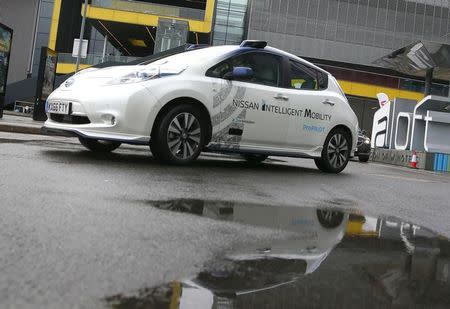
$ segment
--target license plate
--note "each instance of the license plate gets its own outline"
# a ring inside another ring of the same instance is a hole
[[[51,102],[47,102],[47,112],[50,113],[59,114],[63,114],[68,115],[70,110],[70,104],[69,102],[55,101],[49,101]]]

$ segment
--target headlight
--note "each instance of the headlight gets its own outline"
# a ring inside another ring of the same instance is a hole
[[[370,139],[369,138],[365,138],[364,143],[366,144],[370,144]]]
[[[145,81],[156,78],[160,77],[159,70],[155,69],[153,70],[142,70],[130,73],[127,74],[113,79],[107,82],[106,85],[116,85],[125,84],[136,83]]]

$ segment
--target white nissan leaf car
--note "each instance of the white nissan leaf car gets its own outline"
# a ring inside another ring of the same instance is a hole
[[[94,152],[109,152],[119,147],[121,143],[147,145],[157,159],[174,164],[188,164],[197,158],[202,151],[242,154],[248,161],[259,162],[270,156],[282,156],[312,158],[320,170],[333,173],[341,172],[346,166],[356,147],[357,139],[358,121],[336,79],[326,71],[296,56],[268,46],[264,41],[245,41],[239,46],[220,46],[189,50],[145,64],[83,70],[66,81],[49,96],[46,104],[47,120],[43,129],[48,132],[62,131],[77,136],[83,145]]]

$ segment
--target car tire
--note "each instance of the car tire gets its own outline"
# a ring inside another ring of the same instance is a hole
[[[266,155],[250,154],[247,154],[243,155],[244,159],[249,163],[254,164],[259,164],[266,160],[269,157]]]
[[[325,228],[330,229],[338,227],[342,223],[344,219],[344,215],[343,212],[335,210],[327,209],[317,209],[316,212],[318,220],[321,226]]]
[[[153,157],[157,160],[161,160],[161,156],[158,151],[157,143],[152,140],[150,142],[150,150],[152,154]]]
[[[315,158],[314,161],[316,166],[320,171],[324,171],[325,170],[325,166],[324,166],[321,158]]]
[[[181,165],[186,165],[198,158],[205,143],[205,139],[207,127],[203,114],[200,109],[190,104],[180,104],[167,111],[160,119],[156,125],[152,134],[152,138],[150,146],[152,152],[156,158],[170,164]]]
[[[91,139],[82,137],[78,137],[79,140],[82,145],[86,148],[93,152],[98,153],[108,153],[113,151],[119,147],[120,147],[121,143],[120,142],[101,140]]]
[[[316,158],[315,161],[316,166],[322,171],[328,173],[339,173],[344,170],[348,163],[350,157],[351,149],[351,140],[346,130],[338,128],[331,131],[327,138],[326,138],[320,158]]]
[[[358,157],[360,162],[365,163],[369,161],[370,155],[359,155]]]

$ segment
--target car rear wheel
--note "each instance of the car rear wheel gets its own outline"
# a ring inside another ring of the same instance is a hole
[[[90,139],[82,137],[79,137],[79,140],[82,145],[88,149],[93,152],[100,153],[106,153],[111,152],[118,148],[121,144],[120,142],[110,141],[100,140]]]
[[[359,161],[365,163],[369,161],[370,156],[368,155],[359,155]]]
[[[322,152],[321,157],[316,159],[315,160],[316,165],[321,171],[329,173],[339,173],[344,170],[347,165],[349,160],[351,147],[351,143],[350,138],[345,130],[340,129],[336,129],[331,132],[326,139],[324,145]]]
[[[151,150],[155,157],[168,163],[179,165],[187,164],[196,159],[200,154],[205,142],[206,130],[207,127],[203,116],[200,110],[194,106],[187,104],[183,104],[174,107],[163,116],[154,128],[155,132],[152,132]]]

